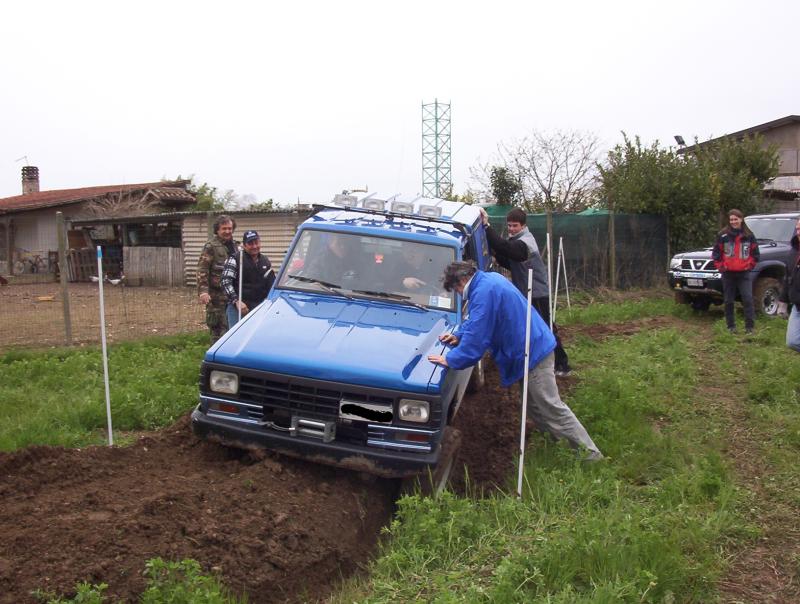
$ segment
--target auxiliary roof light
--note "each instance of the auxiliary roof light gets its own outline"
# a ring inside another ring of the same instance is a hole
[[[441,216],[442,212],[441,207],[432,205],[420,205],[419,212],[420,215],[431,218],[437,218]]]
[[[413,214],[414,212],[414,207],[413,203],[401,201],[393,201],[391,205],[391,210],[398,213]]]
[[[386,202],[384,200],[373,198],[369,198],[364,200],[363,205],[364,209],[367,209],[379,211],[384,211]]]
[[[356,206],[358,202],[357,196],[353,195],[340,194],[336,194],[333,200],[333,204],[337,206],[347,208]]]

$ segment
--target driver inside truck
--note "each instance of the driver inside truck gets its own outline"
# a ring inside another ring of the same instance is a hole
[[[323,249],[314,255],[312,260],[302,273],[306,276],[340,286],[348,275],[352,275],[354,266],[358,257],[362,254],[356,237],[348,235],[333,233],[325,233],[320,236],[324,244]]]
[[[441,277],[445,264],[437,261],[436,255],[428,253],[427,246],[408,244],[403,247],[398,273],[401,277],[401,286],[397,291],[409,293],[427,292],[431,293],[441,290]]]

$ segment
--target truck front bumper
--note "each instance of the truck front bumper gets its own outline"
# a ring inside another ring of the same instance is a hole
[[[327,443],[318,438],[301,435],[292,435],[285,431],[279,431],[261,423],[244,423],[204,413],[199,404],[191,416],[192,430],[198,437],[236,448],[254,450],[267,449],[286,455],[318,463],[389,478],[399,478],[417,475],[435,467],[439,460],[441,447],[438,441],[432,446],[432,452],[415,452],[359,445],[333,440]]]

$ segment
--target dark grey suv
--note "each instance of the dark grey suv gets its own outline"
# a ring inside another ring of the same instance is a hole
[[[753,286],[754,299],[756,310],[768,315],[776,315],[779,296],[787,268],[794,258],[794,253],[789,243],[794,233],[794,228],[800,212],[778,214],[761,214],[746,217],[746,222],[757,238],[761,253],[760,261],[752,271],[754,275]],[[711,304],[721,304],[723,299],[721,274],[716,270],[711,256],[713,248],[709,248],[675,255],[671,260],[668,272],[668,283],[675,292],[676,302],[690,304],[697,310],[707,310]]]

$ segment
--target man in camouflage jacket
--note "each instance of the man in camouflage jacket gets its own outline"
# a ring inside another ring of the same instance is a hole
[[[235,228],[235,221],[226,215],[219,215],[215,221],[213,227],[214,237],[206,243],[200,255],[197,267],[197,278],[199,302],[206,306],[206,323],[210,331],[212,345],[228,330],[225,312],[227,298],[222,288],[222,273],[225,262],[229,256],[237,253],[236,246],[233,240],[233,232]]]

